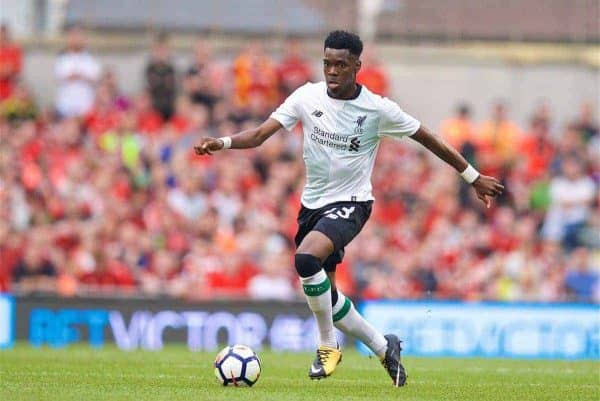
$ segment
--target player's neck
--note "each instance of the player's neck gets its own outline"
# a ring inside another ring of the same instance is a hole
[[[352,100],[358,98],[361,92],[362,88],[362,86],[356,83],[354,83],[354,85],[345,93],[339,94],[341,95],[336,95],[329,91],[329,88],[327,91],[328,96],[335,99],[340,100]]]

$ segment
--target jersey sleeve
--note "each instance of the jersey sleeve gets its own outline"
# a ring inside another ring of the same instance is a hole
[[[300,98],[304,87],[300,87],[287,97],[285,101],[269,116],[281,123],[286,130],[291,131],[300,119]]]
[[[381,98],[380,107],[380,120],[378,130],[378,136],[386,136],[399,139],[405,136],[411,136],[419,129],[421,124],[419,120],[416,119],[401,109],[398,104],[387,98]]]

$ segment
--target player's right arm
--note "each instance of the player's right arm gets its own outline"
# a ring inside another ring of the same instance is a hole
[[[238,149],[242,149],[258,147],[266,140],[282,128],[282,124],[278,121],[272,118],[269,118],[257,127],[242,131],[239,133],[228,137],[231,141],[230,148]],[[205,137],[200,139],[200,142],[194,148],[197,155],[211,155],[213,151],[218,151],[223,149],[225,145],[224,139]]]
[[[230,137],[216,138],[202,138],[199,143],[194,149],[198,155],[203,155],[226,148],[245,149],[259,146],[282,127],[289,131],[294,127],[301,117],[300,104],[302,98],[302,94],[309,84],[305,85],[295,90],[271,115],[268,119],[259,126],[255,128],[246,130]]]

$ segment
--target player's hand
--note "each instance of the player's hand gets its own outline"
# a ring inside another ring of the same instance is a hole
[[[480,175],[472,184],[477,194],[477,196],[481,201],[485,203],[488,209],[491,205],[491,198],[494,198],[503,193],[504,187],[496,178],[484,175]]]
[[[212,155],[212,152],[222,150],[224,145],[223,140],[216,138],[205,137],[200,139],[200,143],[194,147],[195,153],[198,155],[206,155],[204,154]]]

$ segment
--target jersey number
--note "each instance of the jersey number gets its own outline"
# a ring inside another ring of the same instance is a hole
[[[324,212],[325,216],[331,219],[337,219],[340,217],[346,219],[348,219],[353,211],[355,210],[355,207],[349,207],[351,208],[344,207],[340,210],[339,211],[337,207],[328,210]]]

